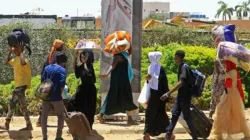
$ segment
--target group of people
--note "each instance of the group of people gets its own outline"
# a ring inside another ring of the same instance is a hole
[[[64,51],[65,50],[63,41],[56,39],[53,43],[51,51],[42,68],[41,77],[41,83],[49,79],[53,82],[53,91],[49,96],[48,101],[43,99],[39,118],[37,122],[37,126],[41,126],[44,140],[48,140],[47,131],[47,120],[49,112],[53,108],[58,118],[58,126],[56,140],[62,140],[62,130],[64,126],[65,110],[70,111],[77,111],[85,114],[89,122],[91,129],[93,128],[94,118],[96,111],[96,105],[97,91],[95,86],[96,78],[95,71],[93,66],[94,58],[93,52],[89,50],[76,51],[74,57],[74,61],[73,65],[76,78],[80,79],[81,83],[78,87],[75,94],[71,98],[66,94],[69,90],[66,83],[66,69],[68,59]],[[170,90],[168,86],[168,80],[165,69],[158,63],[162,55],[161,52],[149,52],[148,57],[150,63],[146,77],[147,82],[150,88],[151,94],[146,111],[145,118],[144,140],[150,140],[150,136],[156,136],[166,132],[166,139],[174,139],[173,131],[182,112],[185,120],[190,130],[192,138],[195,140],[197,139],[197,134],[190,115],[190,108],[192,96],[189,89],[190,87],[187,81],[190,77],[190,73],[184,62],[185,52],[179,49],[175,54],[175,61],[178,66],[178,83]],[[239,74],[235,64],[230,61],[216,61],[213,78],[214,82],[211,107],[210,118],[214,115],[214,119],[212,131],[212,135],[215,135],[217,139],[221,139],[224,133],[229,134],[244,133],[246,139],[250,139],[250,135],[245,116],[243,102],[244,96]],[[131,48],[118,54],[113,55],[113,61],[112,65],[105,75],[100,75],[100,78],[105,78],[111,75],[110,87],[106,98],[100,112],[97,116],[101,124],[105,122],[104,115],[109,115],[122,112],[128,114],[128,124],[133,125],[138,123],[132,117],[134,111],[139,108],[133,102],[131,83],[133,76],[133,70],[128,59],[132,52]],[[29,61],[24,54],[24,45],[20,43],[16,46],[10,46],[9,52],[6,61],[9,64],[14,67],[14,75],[15,87],[11,98],[9,102],[8,111],[6,118],[6,122],[0,126],[0,129],[9,130],[10,122],[16,105],[18,104],[22,110],[27,126],[23,130],[32,130],[33,128],[30,119],[25,98],[25,92],[31,85],[31,66]],[[165,107],[166,103],[170,97],[176,90],[178,93],[172,111],[171,122],[166,114]],[[218,45],[219,39],[215,37],[215,45]],[[14,54],[14,58],[10,59],[12,54]]]
[[[81,83],[78,87],[75,94],[71,97],[68,96],[69,89],[66,83],[66,70],[68,57],[66,56],[64,42],[61,40],[56,39],[53,44],[50,53],[45,62],[42,68],[41,77],[41,83],[49,79],[53,82],[53,91],[48,96],[47,100],[42,101],[39,118],[37,122],[37,126],[42,128],[43,138],[44,140],[48,140],[47,131],[47,119],[50,111],[54,110],[58,118],[58,127],[56,136],[56,140],[62,140],[62,130],[64,126],[65,110],[69,112],[75,111],[84,113],[89,122],[91,130],[93,128],[94,118],[96,111],[96,104],[97,92],[95,84],[96,80],[95,70],[93,66],[94,58],[94,53],[90,50],[75,51],[73,67],[74,69],[76,78],[80,79]],[[111,73],[110,90],[98,117],[101,123],[105,123],[103,116],[123,112],[128,112],[129,115],[128,124],[132,125],[136,123],[132,118],[133,113],[129,113],[135,111],[138,107],[133,103],[132,90],[130,83],[133,77],[133,71],[128,58],[132,51],[128,50],[114,56],[112,67],[105,75],[100,75],[101,78],[105,78]],[[25,97],[25,92],[31,85],[31,67],[29,59],[25,57],[24,50],[25,46],[21,42],[15,46],[10,46],[9,52],[7,58],[6,63],[14,67],[14,75],[15,87],[8,106],[8,112],[6,118],[6,122],[0,126],[0,129],[9,130],[10,128],[10,122],[16,105],[19,105],[26,121],[27,126],[20,130],[33,130],[32,124],[30,120],[29,114]],[[119,73],[127,73],[128,75],[122,75]],[[11,58],[13,53],[14,57]]]
[[[178,65],[178,84],[170,91],[168,87],[168,81],[164,70],[159,63],[161,52],[150,52],[148,58],[149,56],[150,65],[148,69],[148,74],[146,79],[150,87],[150,92],[151,92],[146,111],[146,119],[144,133],[144,140],[150,140],[150,136],[155,136],[160,134],[166,132],[165,136],[167,140],[175,139],[175,135],[172,134],[181,113],[189,128],[193,140],[197,140],[197,131],[193,124],[190,114],[190,108],[192,96],[188,82],[190,75],[190,71],[185,62],[184,63],[185,52],[179,49],[175,54],[175,60]],[[223,140],[223,134],[227,134],[228,136],[236,134],[243,133],[245,140],[250,140],[250,134],[245,115],[244,99],[244,95],[240,76],[235,63],[228,60],[216,60],[214,64],[213,83],[212,97],[209,118],[213,121],[213,125],[210,136],[213,139]],[[170,98],[171,94],[178,90],[178,92],[172,111],[172,117],[170,122],[165,110],[165,101]],[[220,42],[225,40],[219,35],[213,34],[216,48]]]
[[[150,65],[148,69],[148,73],[146,79],[150,87],[150,93],[151,91],[150,97],[146,111],[146,115],[144,134],[144,140],[150,140],[150,136],[157,136],[162,133],[166,132],[166,139],[175,139],[175,136],[173,135],[173,131],[178,121],[180,114],[183,113],[184,118],[191,132],[193,139],[196,140],[197,138],[195,129],[192,123],[192,120],[190,115],[190,111],[191,99],[192,95],[189,91],[189,85],[187,81],[190,77],[188,67],[185,67],[184,63],[185,52],[181,50],[177,50],[175,54],[175,60],[178,65],[178,83],[171,91],[168,86],[168,81],[165,70],[159,63],[159,61],[162,55],[161,52],[150,52],[148,58],[149,56]],[[166,103],[170,97],[172,93],[178,90],[178,93],[172,111],[172,117],[170,121],[166,113],[165,108]]]

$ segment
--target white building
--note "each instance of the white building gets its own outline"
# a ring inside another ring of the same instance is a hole
[[[147,18],[150,14],[158,14],[167,16],[167,12],[168,14],[170,11],[170,3],[168,2],[143,2],[143,18]]]

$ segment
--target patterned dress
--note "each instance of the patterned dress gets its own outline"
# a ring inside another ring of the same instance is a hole
[[[216,107],[217,105],[220,101],[221,96],[225,90],[224,85],[224,71],[223,69],[217,60],[216,59],[215,64],[213,76],[212,78],[213,78],[212,92],[210,106],[210,110],[211,112],[215,112]],[[224,63],[221,62],[221,63],[224,67]]]

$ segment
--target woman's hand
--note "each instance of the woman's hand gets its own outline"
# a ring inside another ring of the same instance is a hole
[[[77,58],[79,54],[79,51],[77,49],[74,54],[74,57]]]
[[[14,47],[10,47],[12,48],[9,48],[9,54],[14,53],[14,49],[15,51]]]
[[[100,78],[107,78],[109,76],[105,74],[106,75],[100,75]]]
[[[227,78],[226,80],[225,78],[224,87],[227,88],[231,88],[232,86],[233,80],[231,78]]]
[[[153,77],[149,74],[146,75],[146,80],[149,80]]]

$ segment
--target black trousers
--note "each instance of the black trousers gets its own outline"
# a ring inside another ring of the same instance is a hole
[[[167,126],[167,130],[166,134],[167,136],[171,136],[180,116],[181,112],[183,113],[184,120],[186,121],[189,128],[191,132],[192,138],[195,140],[197,139],[197,137],[195,129],[193,126],[192,121],[190,114],[191,97],[180,97],[178,94],[174,105],[174,106],[172,110],[172,116],[171,121],[168,127]]]

